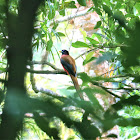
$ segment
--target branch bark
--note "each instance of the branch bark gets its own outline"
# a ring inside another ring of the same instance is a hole
[[[34,74],[32,73],[30,73],[30,80],[32,85],[32,89],[33,89],[35,93],[41,92],[42,93],[46,93],[44,94],[54,97],[58,98],[56,97],[61,97],[59,95],[48,89],[42,89],[44,88],[39,89],[36,87],[36,83],[34,78]],[[33,68],[33,66],[31,66],[31,71]]]
[[[40,74],[65,74],[67,73],[63,70],[56,70],[52,71],[48,70],[37,70],[27,69],[27,72],[31,73]]]
[[[33,65],[38,64],[43,65],[47,65],[51,67],[55,70],[57,70],[61,71],[63,70],[56,67],[56,66],[48,62],[43,62],[35,61],[31,61],[27,63],[30,65]]]

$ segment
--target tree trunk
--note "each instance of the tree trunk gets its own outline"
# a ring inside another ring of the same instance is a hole
[[[19,4],[19,7],[18,16],[10,14],[8,10],[8,5],[10,4],[7,4],[6,13],[7,19],[8,41],[7,55],[8,65],[8,76],[7,91],[2,115],[2,119],[0,127],[0,139],[5,140],[13,140],[17,137],[20,130],[22,130],[23,124],[24,114],[26,113],[26,109],[28,108],[26,101],[27,101],[26,88],[24,84],[24,79],[26,71],[26,67],[27,61],[31,56],[32,49],[31,48],[31,43],[33,32],[33,26],[36,12],[38,8],[38,7],[43,0],[21,0]]]

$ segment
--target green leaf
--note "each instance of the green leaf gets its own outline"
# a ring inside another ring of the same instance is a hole
[[[50,137],[53,137],[55,139],[61,139],[59,137],[59,133],[57,129],[55,128],[51,128],[49,124],[50,120],[39,115],[39,113],[35,112],[34,113],[34,119],[38,127],[43,131]]]
[[[75,90],[74,86],[70,86],[66,89],[71,90]]]
[[[140,3],[136,3],[135,7],[137,10],[140,15]]]
[[[54,23],[54,25],[52,29],[55,30],[58,26],[59,24],[58,23]]]
[[[6,72],[6,69],[4,68],[0,68],[0,72]]]
[[[55,33],[59,36],[64,37],[65,35],[65,34],[61,32],[59,32]]]
[[[49,12],[48,15],[48,19],[50,20],[54,18],[55,16],[55,11],[53,6],[50,6]]]
[[[105,61],[108,61],[116,57],[118,55],[116,54],[111,52],[107,52],[105,53],[97,59],[96,64],[99,64]]]
[[[102,13],[99,8],[94,8],[98,15],[102,16]]]
[[[86,55],[86,59],[83,61],[83,65],[85,65],[90,62],[94,60],[95,58],[96,57],[92,57],[94,53],[93,51],[91,52]]]
[[[98,21],[94,28],[95,29],[99,28],[101,25],[101,21]]]
[[[66,8],[77,8],[75,5],[75,1],[71,1],[69,2],[65,2],[64,5]]]
[[[106,91],[101,88],[97,87],[93,87],[92,90],[93,93],[96,94],[106,95]]]
[[[83,62],[83,65],[85,65],[90,62],[96,59],[96,57],[92,57],[88,60],[85,59]]]
[[[6,65],[7,63],[0,61],[0,63]]]
[[[129,32],[129,37],[130,38],[126,39],[126,43],[131,47],[127,47],[121,48],[121,49],[123,53],[124,60],[123,61],[123,66],[125,66],[128,71],[128,68],[131,66],[139,66],[140,62],[140,49],[139,45],[140,37],[139,39],[140,35],[140,21],[137,21],[135,24],[135,29],[130,31]]]
[[[112,15],[112,11],[107,5],[103,5],[103,9],[110,17]]]
[[[117,9],[122,9],[122,2],[120,1],[121,2],[118,1],[115,6],[114,8]]]
[[[102,81],[107,82],[116,82],[114,79],[106,77],[100,76],[95,76],[97,77],[92,77],[92,81],[100,82],[104,82]]]
[[[81,123],[79,122],[74,122],[74,124],[76,128],[80,133],[81,134],[83,139],[88,140],[94,140],[97,138],[95,137],[100,137],[101,136],[100,132],[90,121],[85,118],[83,118]]]
[[[106,38],[104,39],[109,40],[109,38],[104,35],[100,33],[94,33],[92,36],[93,39],[95,36],[99,39],[100,42],[101,40],[101,38]]]
[[[87,61],[88,60],[93,56],[94,52],[93,51],[89,52],[86,56]]]
[[[50,51],[53,45],[53,41],[50,39],[51,40],[47,41],[47,46],[46,50],[49,51]]]
[[[94,44],[98,44],[100,43],[92,38],[88,37],[86,37],[90,42],[92,45]]]
[[[115,39],[116,37],[116,42],[121,43],[123,44],[125,39],[125,34],[124,30],[123,30],[120,28],[118,28],[118,29],[114,31]]]
[[[86,42],[87,32],[83,30],[82,29],[81,27],[80,29],[79,29],[83,36],[84,41]]]
[[[65,9],[63,9],[59,11],[59,14],[63,16],[65,16]]]
[[[98,8],[98,0],[92,0],[96,8],[97,6]]]
[[[77,0],[80,5],[82,6],[86,6],[86,0]]]
[[[83,73],[78,74],[79,77],[83,82],[82,86],[84,83],[84,85],[90,82],[91,80],[91,79],[87,74],[83,72]]]
[[[83,47],[90,48],[88,44],[85,43],[80,41],[76,41],[75,43],[72,43],[72,46],[76,48],[82,48]]]
[[[93,92],[91,88],[85,88],[83,91],[85,92],[92,103],[96,109],[103,110],[102,106],[100,105],[98,100],[97,99],[93,94]]]
[[[117,20],[121,26],[125,26],[126,21],[125,18],[125,17],[121,11],[116,11],[113,16],[115,20]]]

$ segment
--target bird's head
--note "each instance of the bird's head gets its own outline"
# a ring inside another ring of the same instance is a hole
[[[63,50],[59,52],[63,53],[61,54],[64,55],[69,55],[69,52],[67,50]]]

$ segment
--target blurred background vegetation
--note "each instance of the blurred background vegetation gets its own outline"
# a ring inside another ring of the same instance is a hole
[[[140,33],[140,0],[59,0],[1,0],[0,5],[0,96],[0,139],[12,140],[17,139],[23,140],[30,139],[40,140],[51,139],[60,139],[64,140],[73,139],[97,139],[95,140],[106,139],[110,140],[115,139],[123,140],[126,139],[134,140],[140,138],[140,47],[139,43]],[[63,70],[60,61],[60,55],[59,51],[63,49],[69,50],[71,56],[75,59],[77,67],[78,79],[82,92],[84,96],[84,100],[80,100],[77,95],[70,78]]]

